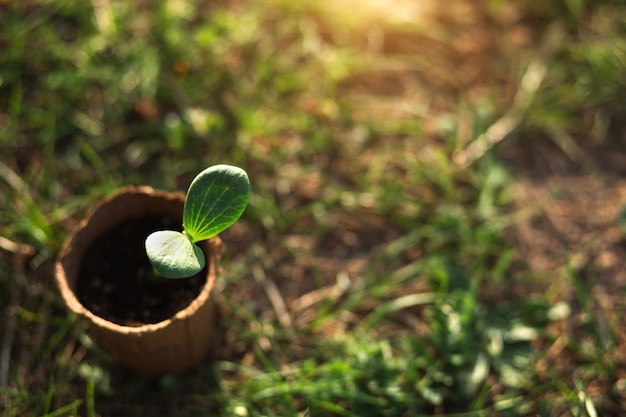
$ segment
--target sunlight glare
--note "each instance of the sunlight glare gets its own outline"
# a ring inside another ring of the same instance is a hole
[[[348,0],[341,2],[328,3],[324,8],[327,13],[339,15],[356,24],[367,24],[378,22],[394,25],[415,24],[425,19],[434,9],[437,1],[431,0]]]

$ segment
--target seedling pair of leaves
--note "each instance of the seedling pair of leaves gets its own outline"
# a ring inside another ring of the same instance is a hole
[[[250,183],[246,173],[242,168],[226,165],[215,165],[204,170],[194,178],[187,192],[183,212],[183,232],[169,230],[157,231],[148,236],[145,242],[146,253],[153,267],[158,274],[167,278],[184,278],[193,276],[203,269],[206,261],[202,250],[196,243],[213,237],[228,228],[240,218],[248,203],[250,191]]]

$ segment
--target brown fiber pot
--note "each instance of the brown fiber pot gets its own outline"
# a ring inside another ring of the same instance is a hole
[[[132,327],[116,324],[94,314],[79,302],[76,292],[82,260],[86,251],[97,239],[111,228],[125,221],[148,215],[164,215],[181,222],[185,195],[155,191],[149,187],[131,187],[122,189],[112,196],[103,200],[91,211],[65,243],[55,266],[55,277],[63,299],[70,309],[90,322],[91,335],[122,363],[131,369],[144,375],[157,376],[185,371],[200,362],[215,343],[218,338],[213,290],[215,280],[220,269],[219,262],[223,246],[218,236],[199,244],[204,252],[207,263],[206,281],[199,295],[185,308],[170,318],[155,324],[146,324]]]

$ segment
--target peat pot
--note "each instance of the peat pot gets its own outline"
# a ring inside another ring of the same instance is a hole
[[[155,376],[182,372],[191,368],[202,360],[215,344],[218,339],[213,287],[220,268],[219,263],[222,245],[218,236],[198,244],[205,253],[206,267],[200,274],[190,278],[171,280],[155,276],[145,253],[144,240],[151,232],[162,229],[181,230],[185,195],[155,191],[149,187],[129,187],[121,190],[98,203],[65,242],[55,266],[55,277],[63,299],[70,309],[89,322],[91,335],[120,362],[140,374]]]

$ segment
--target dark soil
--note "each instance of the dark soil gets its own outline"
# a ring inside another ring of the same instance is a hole
[[[157,323],[170,317],[190,304],[192,300],[198,296],[205,282],[206,270],[190,278],[180,279],[170,279],[154,276],[152,267],[145,253],[144,242],[149,234],[157,230],[180,230],[179,223],[172,220],[159,217],[143,217],[143,218],[122,223],[96,240],[92,246],[87,250],[81,266],[77,290],[78,299],[84,306],[95,314],[112,322],[123,325],[136,326],[143,324]]]

